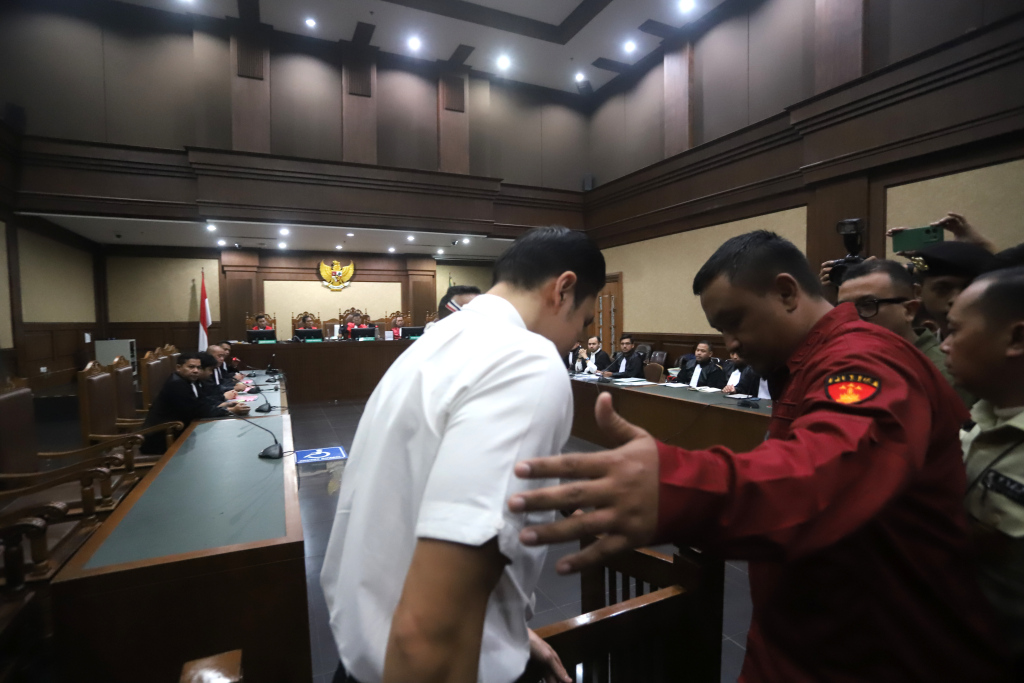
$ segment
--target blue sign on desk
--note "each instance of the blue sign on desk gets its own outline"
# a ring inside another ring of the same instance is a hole
[[[329,447],[317,449],[296,451],[295,455],[296,459],[296,464],[313,463],[347,459],[348,457],[343,448],[339,447]]]

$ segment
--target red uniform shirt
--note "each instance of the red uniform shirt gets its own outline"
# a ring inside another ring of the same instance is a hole
[[[892,682],[1001,681],[1003,654],[985,600],[979,591],[969,559],[963,499],[966,482],[957,430],[968,416],[960,400],[932,363],[901,337],[859,319],[853,305],[841,305],[817,322],[773,386],[774,404],[768,439],[751,452],[736,454],[722,447],[696,452],[660,444],[659,536],[749,561],[753,616],[741,680],[745,683]]]

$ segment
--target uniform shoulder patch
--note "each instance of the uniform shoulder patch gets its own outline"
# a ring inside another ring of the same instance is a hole
[[[873,377],[858,372],[850,372],[832,375],[825,380],[825,391],[829,398],[836,402],[844,404],[854,404],[867,401],[878,393],[881,387],[879,380]]]

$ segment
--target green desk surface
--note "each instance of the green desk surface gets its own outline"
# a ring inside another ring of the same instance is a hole
[[[247,421],[234,419],[200,423],[156,476],[145,492],[83,567],[90,569],[278,538],[286,536],[284,469],[289,460],[264,460],[256,455],[271,442],[270,436]],[[259,419],[258,423],[275,434],[281,443],[283,435],[283,418],[277,416]]]

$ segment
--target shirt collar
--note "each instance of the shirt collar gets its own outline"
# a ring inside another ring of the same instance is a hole
[[[915,328],[915,331],[918,335],[915,344],[916,348],[923,351],[929,349],[933,346],[940,344],[939,340],[932,331],[927,328]]]
[[[526,329],[525,323],[516,308],[507,300],[496,295],[482,294],[477,296],[462,308],[462,312],[471,312],[486,316],[499,318],[513,325]]]
[[[853,303],[845,303],[835,307],[821,318],[811,329],[797,348],[790,356],[786,363],[786,368],[793,374],[813,352],[818,345],[831,338],[838,327],[847,323],[861,320]]]
[[[1024,432],[1024,412],[1021,412],[1014,416],[1006,420],[1002,420],[997,416],[994,408],[991,403],[983,399],[976,402],[971,411],[971,418],[979,426],[982,431],[1004,427],[1010,427],[1020,431]]]

